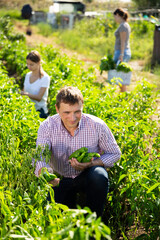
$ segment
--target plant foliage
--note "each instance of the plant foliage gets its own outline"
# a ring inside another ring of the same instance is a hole
[[[96,78],[93,68],[84,71],[82,64],[75,59],[69,59],[66,55],[62,55],[50,46],[41,46],[37,47],[44,61],[43,67],[51,77],[48,106],[49,104],[50,114],[55,114],[55,97],[58,91],[62,86],[69,85],[77,86],[81,90],[85,100],[84,108],[84,112],[96,115],[105,121],[113,133],[122,152],[121,160],[116,163],[114,167],[108,170],[110,181],[110,190],[107,199],[103,220],[99,218],[87,208],[69,209],[67,206],[55,203],[54,198],[54,192],[49,184],[34,176],[34,167],[32,164],[32,158],[37,159],[39,149],[35,150],[35,144],[37,135],[37,131],[42,120],[38,115],[34,108],[33,104],[27,97],[19,95],[20,88],[23,84],[24,77],[27,71],[26,62],[25,57],[30,49],[27,48],[24,40],[10,39],[10,30],[6,35],[0,35],[0,44],[1,48],[0,55],[0,84],[1,88],[0,95],[0,189],[0,239],[52,239],[56,240],[63,239],[83,239],[88,240],[93,238],[98,239],[118,239],[121,234],[126,240],[128,229],[134,228],[135,232],[139,225],[145,230],[145,238],[153,240],[157,239],[159,235],[159,217],[160,197],[159,171],[160,165],[159,161],[160,155],[160,130],[157,122],[154,118],[156,107],[156,96],[154,93],[155,86],[144,80],[140,81],[131,93],[117,94],[115,86],[105,86],[95,82]],[[18,75],[18,82],[13,78],[8,78],[8,71],[12,71]],[[51,202],[46,201],[49,191],[51,198]],[[7,69],[3,66],[5,61]]]

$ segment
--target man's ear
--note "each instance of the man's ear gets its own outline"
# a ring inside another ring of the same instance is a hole
[[[82,105],[82,112],[83,110],[83,103]]]
[[[59,111],[57,105],[55,103],[56,112],[59,113]]]

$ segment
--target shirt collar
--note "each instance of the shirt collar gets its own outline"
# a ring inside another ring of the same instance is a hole
[[[67,130],[64,125],[59,115],[60,121],[60,130]],[[76,130],[76,131],[79,130],[82,125],[82,121],[83,113],[82,116],[78,124],[78,126]]]

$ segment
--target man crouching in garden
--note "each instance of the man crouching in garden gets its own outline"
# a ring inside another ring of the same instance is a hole
[[[83,107],[83,97],[79,89],[75,87],[63,87],[56,96],[56,108],[57,114],[49,117],[44,121],[41,124],[38,131],[37,145],[44,146],[48,145],[50,150],[52,153],[49,165],[44,161],[37,161],[36,166],[35,173],[38,177],[43,167],[51,167],[53,171],[63,177],[61,181],[58,177],[50,182],[53,186],[54,191],[55,201],[66,205],[70,208],[76,208],[76,195],[80,192],[84,193],[86,201],[85,206],[89,207],[94,212],[96,212],[97,217],[102,216],[107,195],[109,182],[108,178],[108,174],[105,168],[111,168],[117,160],[120,160],[121,152],[112,133],[104,121],[93,115],[82,113]],[[69,161],[69,156],[78,149],[83,147],[88,148],[88,152],[96,152],[101,154],[100,158],[93,158],[88,162],[81,163],[75,158],[71,158]]]

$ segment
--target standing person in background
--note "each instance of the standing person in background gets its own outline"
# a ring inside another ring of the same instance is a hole
[[[128,13],[122,9],[120,8],[119,8],[114,11],[114,17],[117,24],[118,22],[119,26],[115,32],[116,41],[115,42],[114,61],[116,63],[119,61],[127,62],[130,60],[131,56],[131,51],[129,41],[130,34],[131,30],[129,24],[127,23],[128,17]],[[120,88],[121,92],[125,92],[126,90],[126,85],[121,85]]]
[[[38,51],[33,50],[28,54],[26,58],[27,66],[30,71],[30,72],[27,73],[25,77],[24,86],[23,90],[19,93],[22,95],[25,95],[29,97],[35,104],[35,106],[36,110],[40,112],[40,117],[43,118],[47,118],[48,116],[47,101],[48,95],[48,91],[50,84],[50,78],[48,75],[43,69],[41,65],[41,57]]]

